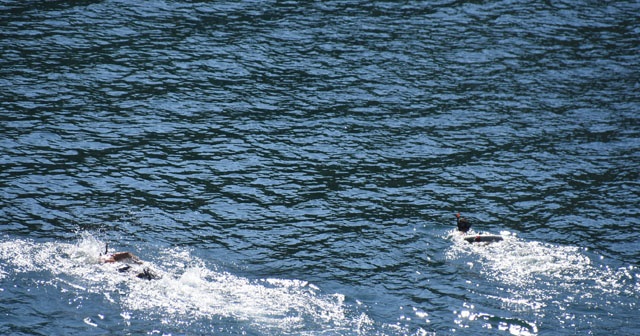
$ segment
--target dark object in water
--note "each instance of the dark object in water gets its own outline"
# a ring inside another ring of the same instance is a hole
[[[466,219],[462,217],[460,213],[457,213],[456,216],[457,220],[457,224],[458,230],[462,232],[466,232],[470,229],[471,225],[471,223]]]
[[[151,280],[159,279],[161,277],[146,266],[142,271],[136,274],[136,277],[140,279]],[[127,273],[131,271],[132,271],[132,266],[128,264],[127,264],[123,266],[122,266],[117,269],[119,273]]]
[[[159,279],[160,277],[160,276],[150,270],[149,268],[145,267],[141,273],[137,274],[137,277],[141,279],[152,280]]]

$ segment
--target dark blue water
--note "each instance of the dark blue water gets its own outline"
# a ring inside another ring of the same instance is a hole
[[[482,335],[639,334],[640,264],[640,4],[636,1],[473,1],[354,1],[115,1],[2,1],[0,9],[0,335],[170,334],[175,335]],[[107,242],[111,251],[131,251],[160,278],[149,282],[99,260]],[[501,234],[505,241],[487,246],[467,244],[453,231],[458,210],[472,220],[475,233]]]

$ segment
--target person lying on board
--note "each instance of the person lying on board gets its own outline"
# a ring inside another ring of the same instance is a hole
[[[117,252],[110,254],[106,253],[103,255],[101,255],[101,262],[107,263],[124,262],[131,262],[136,264],[140,264],[142,263],[137,256],[136,256],[130,252]]]
[[[100,261],[103,263],[114,263],[119,262],[125,264],[117,269],[122,273],[127,272],[132,269],[131,264],[142,264],[143,262],[136,256],[130,252],[117,252],[109,254],[108,251],[108,244],[106,244],[105,253],[100,255]],[[146,266],[142,271],[137,273],[136,277],[141,279],[152,280],[160,278],[160,276],[153,272]]]
[[[461,214],[459,213],[456,214],[457,221],[457,225],[458,231],[465,233],[468,232],[471,226],[471,223],[465,218],[461,217]]]

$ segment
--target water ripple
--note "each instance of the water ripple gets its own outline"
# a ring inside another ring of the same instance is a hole
[[[81,230],[100,230],[124,237],[151,249],[154,244],[188,246],[243,278],[303,279],[345,296],[346,309],[366,310],[365,329],[374,334],[447,333],[468,327],[478,334],[564,332],[623,330],[633,334],[638,328],[624,323],[629,302],[637,299],[637,270],[629,268],[640,260],[637,208],[640,122],[638,116],[638,4],[630,0],[607,3],[450,2],[327,1],[323,3],[227,1],[213,3],[116,0],[32,3],[8,0],[0,5],[0,184],[0,220],[9,238],[68,239]],[[453,213],[459,211],[475,220],[477,230],[514,232],[521,239],[500,253],[514,257],[507,267],[474,248],[449,259],[445,253],[462,248],[441,236],[453,225]],[[586,274],[600,280],[581,287],[570,278],[543,273],[537,287],[534,273],[517,274],[527,283],[512,283],[510,274],[523,254],[549,268],[556,261],[566,262],[577,278],[588,280],[556,251],[589,261]],[[602,291],[618,307],[605,319],[592,292]],[[98,315],[85,314],[78,321],[84,327],[104,324]],[[56,334],[75,328],[41,329],[28,322],[29,331]],[[32,301],[30,294],[11,291],[17,301]],[[237,327],[237,322],[222,318],[225,332]],[[2,266],[0,277],[15,277],[15,270]],[[129,322],[149,332],[155,323]],[[33,310],[26,318],[42,319],[43,314]],[[623,283],[605,283],[606,274]],[[521,286],[541,295],[528,297]],[[497,284],[506,295],[493,293]],[[309,330],[323,329],[310,322]],[[608,285],[622,290],[605,291]]]

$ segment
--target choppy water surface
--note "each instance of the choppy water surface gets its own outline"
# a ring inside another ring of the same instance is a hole
[[[183,334],[432,335],[639,334],[637,315],[640,294],[640,211],[640,5],[634,1],[604,2],[497,2],[241,1],[193,2],[179,1],[5,1],[0,4],[0,334]],[[106,242],[114,250],[131,250],[162,278],[149,282],[118,271],[117,265],[98,262]],[[473,219],[475,232],[501,233],[506,240],[492,245],[469,245],[453,232],[456,211]]]

